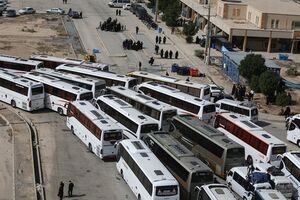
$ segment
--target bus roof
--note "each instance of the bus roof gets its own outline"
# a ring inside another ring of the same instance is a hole
[[[174,177],[172,175],[167,169],[152,152],[141,140],[135,139],[125,139],[120,142],[126,149],[130,154],[135,161],[141,168],[150,181],[154,184],[156,183],[154,182],[165,181],[170,181],[177,185],[178,185],[178,183]]]
[[[154,133],[149,133],[148,136],[153,138],[156,140],[166,148],[175,158],[181,162],[183,167],[184,167],[189,171],[193,172],[200,171],[207,171],[212,172],[212,170],[205,164],[199,159],[189,150],[177,140],[166,132],[156,132]]]
[[[80,75],[69,73],[68,72],[56,71],[52,69],[48,68],[38,68],[40,69],[32,70],[40,73],[47,74],[51,76],[58,77],[62,77],[70,80],[74,80],[79,79],[83,82],[88,83],[100,83],[105,85],[105,81],[101,79],[90,77],[88,77]]]
[[[233,194],[227,186],[223,184],[210,184],[206,185],[200,186],[206,190],[207,190],[211,191],[212,195],[216,198],[214,199],[234,200],[236,199]]]
[[[55,68],[58,70],[66,70],[70,72],[80,73],[83,75],[93,76],[98,77],[108,78],[121,81],[126,81],[135,80],[135,78],[110,72],[99,70],[101,69],[88,67],[82,66],[80,66],[72,64],[62,64]]]
[[[37,86],[42,86],[42,84],[36,81],[31,80],[27,78],[21,77],[20,75],[13,73],[10,71],[4,69],[0,69],[0,77],[5,79],[8,80],[15,82],[17,84],[28,87]]]
[[[112,107],[117,109],[124,115],[131,119],[135,122],[139,124],[158,124],[158,121],[146,115],[137,110],[131,105],[125,101],[113,95],[104,95],[97,98],[98,99],[103,100]]]
[[[102,131],[108,130],[112,130],[121,129],[118,125],[111,120],[104,112],[95,108],[90,102],[86,101],[75,101],[71,103],[78,108],[77,109],[81,111],[83,113],[90,119],[99,127],[100,127]]]
[[[140,87],[146,87],[154,90],[171,96],[176,98],[184,100],[192,104],[200,106],[201,105],[212,105],[214,104],[210,102],[193,96],[182,92],[180,92],[180,90],[174,88],[166,85],[159,84],[155,82],[144,82],[137,86]]]
[[[218,104],[223,102],[231,105],[243,107],[248,108],[256,108],[256,104],[254,102],[250,101],[239,101],[228,99],[220,99],[222,100],[218,100],[216,103]]]
[[[90,92],[89,90],[73,85],[63,81],[57,78],[43,74],[36,72],[27,72],[29,73],[22,74],[22,76],[27,78],[33,80],[46,84],[59,88],[63,89],[69,92],[76,94],[81,94],[86,92]]]
[[[139,93],[127,88],[120,86],[111,86],[113,87],[108,87],[107,89],[120,94],[129,98],[132,99],[136,100],[136,101],[147,105],[157,110],[168,110],[172,109],[173,110],[177,110],[176,108],[170,105],[163,102],[157,100],[149,96],[142,94]]]
[[[98,68],[103,68],[108,66],[107,64],[101,63],[94,63],[79,59],[73,58],[64,58],[52,56],[44,55],[31,55],[30,58],[31,59],[43,60],[57,62],[69,64],[80,65],[93,67]]]
[[[260,195],[263,200],[286,200],[286,198],[280,191],[273,189],[259,189],[255,191]]]
[[[205,123],[198,118],[191,115],[176,115],[178,116],[174,116],[173,119],[176,120],[189,124],[191,126],[195,129],[199,131],[204,135],[210,140],[212,140],[217,143],[224,148],[245,148],[226,136],[225,134],[211,126]]]
[[[289,151],[291,152],[287,152],[282,155],[285,156],[286,156],[294,160],[292,161],[294,162],[296,161],[298,163],[295,163],[300,169],[300,151]]]
[[[40,64],[44,64],[42,62],[38,61],[25,59],[18,57],[7,55],[5,55],[1,54],[0,56],[0,60],[3,61],[13,62],[23,64],[31,65],[36,66]]]
[[[133,76],[138,76],[148,78],[154,80],[166,82],[171,83],[175,83],[179,85],[182,85],[197,88],[208,88],[210,87],[206,84],[204,84],[188,81],[182,80],[177,78],[163,75],[159,75],[143,71],[133,71],[135,72],[131,72],[127,74]]]
[[[276,137],[272,135],[266,131],[261,127],[257,125],[252,122],[245,116],[239,114],[231,113],[219,113],[216,115],[220,115],[237,125],[243,129],[248,131],[249,132],[250,132],[255,136],[261,140],[269,144],[280,145],[286,145],[285,143]]]

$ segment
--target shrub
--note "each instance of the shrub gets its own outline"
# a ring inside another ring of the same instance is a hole
[[[261,76],[259,75],[266,71],[265,60],[260,54],[248,54],[240,63],[239,70],[240,74],[244,77],[249,80],[251,80],[251,77],[254,75]]]
[[[189,34],[186,38],[186,42],[188,43],[192,43],[193,41],[193,37],[190,35]]]
[[[293,67],[289,68],[286,72],[287,75],[292,76],[298,76],[300,73],[300,72],[298,72],[296,67]]]
[[[284,92],[280,92],[282,93],[277,94],[276,99],[276,105],[281,106],[283,107],[291,104],[291,102],[290,97]]]
[[[272,97],[274,94],[277,88],[278,84],[280,80],[280,77],[275,73],[271,71],[267,70],[260,75],[259,80],[259,87],[262,93],[266,95],[267,96]]]
[[[259,82],[259,76],[254,75],[254,77],[253,75],[250,81],[250,88],[257,93],[261,92],[260,91]]]

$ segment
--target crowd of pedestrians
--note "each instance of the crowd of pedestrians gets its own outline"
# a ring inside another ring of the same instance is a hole
[[[123,49],[132,50],[137,50],[135,51],[142,50],[143,48],[143,42],[139,41],[139,40],[136,42],[132,41],[134,40],[129,39],[125,39],[123,42]]]
[[[117,19],[112,20],[112,19],[110,16],[107,20],[102,23],[100,21],[98,29],[105,30],[103,31],[117,32],[122,31],[126,29],[126,27],[122,25],[121,24]]]
[[[62,200],[64,196],[64,184],[62,180],[60,183],[60,184],[57,196],[58,196],[60,200]],[[70,179],[68,187],[68,197],[72,197],[73,196],[73,192],[74,184]]]

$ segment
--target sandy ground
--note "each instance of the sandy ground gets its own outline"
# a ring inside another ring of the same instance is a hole
[[[4,17],[0,18],[0,53],[3,54],[18,56],[26,58],[35,53],[38,54],[46,54],[60,56],[64,57],[69,56],[75,56],[71,46],[68,42],[68,35],[65,29],[61,16],[40,14],[35,14],[33,15],[25,15],[19,16],[15,18],[6,18]]]

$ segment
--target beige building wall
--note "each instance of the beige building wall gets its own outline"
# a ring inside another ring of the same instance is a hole
[[[233,4],[226,2],[222,1],[218,1],[217,4],[217,15],[223,18],[228,19],[235,19],[240,20],[245,19],[246,15],[247,5],[243,4]]]
[[[269,14],[268,14],[267,15],[267,23],[265,27],[262,28],[271,28],[285,30],[290,30],[292,29],[292,25],[293,21],[297,21],[300,22],[300,16],[288,15]],[[278,20],[278,26],[277,28],[276,23]],[[299,13],[300,15],[300,10]]]
[[[263,23],[261,22],[263,22],[262,18],[263,14],[258,10],[250,6],[247,6],[246,20],[250,22],[259,28],[264,28],[262,27]]]

